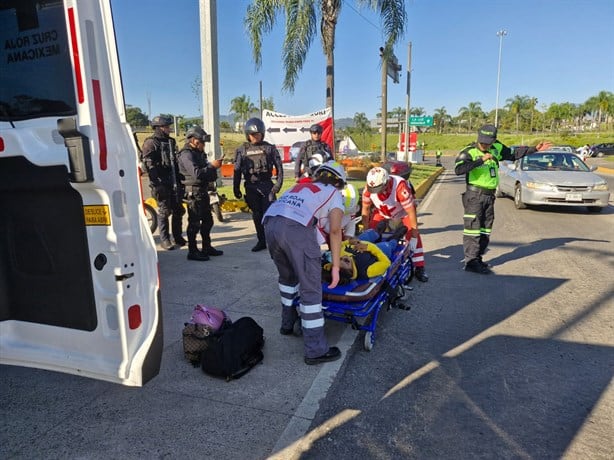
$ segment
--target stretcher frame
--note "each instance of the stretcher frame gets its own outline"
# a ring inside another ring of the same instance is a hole
[[[407,241],[400,241],[395,251],[392,263],[385,275],[372,278],[367,281],[353,282],[348,285],[340,286],[330,290],[325,282],[323,285],[323,298],[322,305],[325,318],[349,324],[354,330],[365,331],[364,342],[364,348],[368,351],[372,350],[376,339],[376,326],[379,315],[384,305],[388,311],[394,307],[409,311],[409,307],[399,301],[405,294],[405,285],[411,280],[413,267],[411,259],[411,252]]]

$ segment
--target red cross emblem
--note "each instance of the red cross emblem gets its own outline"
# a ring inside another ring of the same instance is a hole
[[[316,193],[320,191],[319,187],[313,183],[299,183],[292,188],[292,193],[297,193],[304,189],[305,188],[309,189],[312,193]]]

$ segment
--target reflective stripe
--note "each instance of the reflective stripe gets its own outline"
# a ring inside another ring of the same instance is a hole
[[[462,217],[467,218],[472,218],[472,219],[476,217],[476,214],[464,214],[464,216]]]
[[[322,306],[321,304],[307,305],[301,304],[300,306],[300,310],[302,313],[309,314],[318,313],[322,310]]]
[[[289,298],[281,297],[281,302],[284,307],[289,307],[293,306],[294,300],[293,298]]]
[[[301,323],[303,328],[308,329],[312,329],[322,327],[324,326],[324,318],[320,318],[320,319],[309,320],[301,319]]]
[[[491,232],[491,229],[489,228],[480,228],[480,233],[484,234],[488,234],[488,236]]]
[[[294,286],[288,286],[280,284],[278,284],[279,290],[281,293],[290,294],[296,294],[298,291],[299,286],[298,284]]]
[[[476,236],[480,234],[480,231],[478,230],[468,229],[464,229],[463,234],[472,236]]]

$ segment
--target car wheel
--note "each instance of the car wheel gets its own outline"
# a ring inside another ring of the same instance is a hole
[[[517,184],[515,188],[514,199],[514,203],[516,208],[519,209],[525,209],[526,207],[525,203],[522,200],[521,188],[520,184]]]
[[[603,152],[599,152],[595,155],[600,158],[604,156],[604,153]]]
[[[587,208],[589,213],[600,213],[605,208],[598,206],[588,206]]]

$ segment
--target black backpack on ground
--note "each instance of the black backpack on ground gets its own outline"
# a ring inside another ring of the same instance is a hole
[[[262,349],[264,345],[263,329],[250,317],[242,317],[235,321],[230,326],[212,334],[207,340],[207,347],[201,352],[201,367],[204,372],[211,375],[225,378],[228,381],[232,379],[238,379],[263,360]]]

